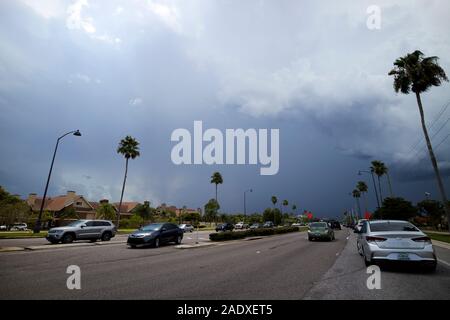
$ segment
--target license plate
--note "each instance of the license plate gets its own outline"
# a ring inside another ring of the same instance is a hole
[[[410,260],[409,254],[407,253],[399,253],[398,255],[398,259],[401,260]]]

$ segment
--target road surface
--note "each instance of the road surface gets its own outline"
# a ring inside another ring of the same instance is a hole
[[[0,253],[0,299],[217,299],[427,299],[450,299],[450,267],[444,263],[450,263],[450,250],[436,248],[438,255],[441,259],[436,272],[432,274],[417,271],[381,270],[381,290],[369,290],[365,284],[368,276],[361,257],[357,254],[354,235],[347,230],[336,231],[336,240],[332,242],[309,242],[305,232],[273,236],[255,240],[243,240],[220,243],[213,246],[191,249],[177,249],[173,244],[158,248],[128,249],[124,243],[114,243],[104,246],[91,246],[44,250]],[[65,271],[69,265],[78,265],[81,270],[81,290],[68,290],[65,284],[69,275]]]

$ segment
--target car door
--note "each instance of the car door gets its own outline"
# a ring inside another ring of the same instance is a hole
[[[363,222],[362,226],[358,234],[357,240],[359,243],[363,251],[366,252],[368,248],[367,249],[368,243],[367,245],[366,237],[368,230],[367,222]]]
[[[96,236],[96,231],[99,227],[100,226],[96,226],[95,223],[97,221],[88,221],[85,223],[85,227],[81,228],[80,233],[79,231],[79,236],[76,237],[82,239],[88,239],[97,237]]]
[[[172,229],[171,224],[165,224],[161,227],[160,240],[162,243],[166,243],[166,242],[170,241],[172,234]]]

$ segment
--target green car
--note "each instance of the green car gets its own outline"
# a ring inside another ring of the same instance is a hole
[[[309,225],[308,236],[308,240],[311,241],[317,239],[325,239],[331,241],[335,239],[335,237],[333,229],[329,226],[327,222],[314,222]]]

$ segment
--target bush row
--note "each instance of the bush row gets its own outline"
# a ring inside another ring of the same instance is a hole
[[[209,237],[211,241],[223,241],[241,239],[248,237],[263,236],[267,236],[271,235],[288,233],[292,232],[296,232],[300,230],[299,227],[283,227],[279,228],[269,228],[255,229],[244,231],[237,231],[239,232],[230,231],[214,233],[210,233]]]

